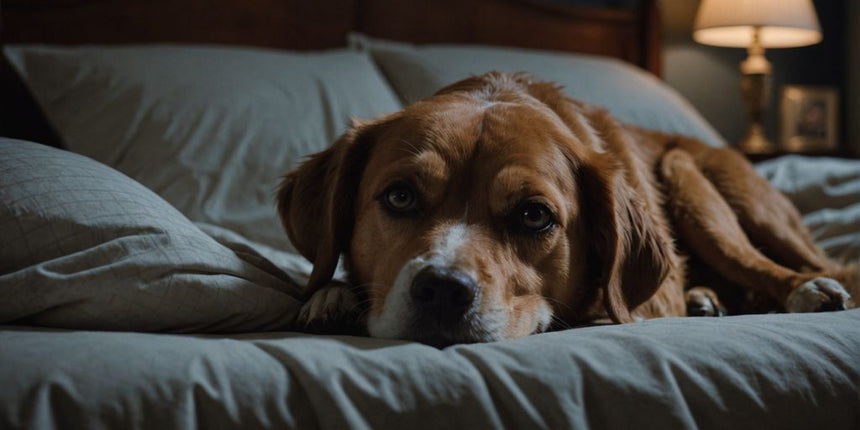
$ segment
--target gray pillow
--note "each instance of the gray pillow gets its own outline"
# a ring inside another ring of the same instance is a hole
[[[292,53],[259,49],[191,46],[57,47],[19,45],[5,47],[5,54],[21,76],[69,149],[112,166],[156,192],[193,220],[218,225],[240,233],[252,240],[282,249],[291,249],[277,218],[273,201],[274,191],[282,175],[309,154],[325,149],[346,127],[351,116],[374,117],[385,112],[398,110],[401,106],[367,54],[346,50],[311,53]]]
[[[370,52],[404,103],[408,104],[427,97],[446,85],[470,76],[495,70],[505,72],[528,72],[540,79],[559,83],[570,96],[608,109],[612,114],[626,122],[650,129],[693,136],[715,146],[725,146],[725,141],[680,94],[649,73],[616,59],[580,54],[483,46],[441,45],[414,45],[374,39],[358,34],[351,34],[349,43],[354,49]]]
[[[119,172],[83,156],[29,142],[0,138],[0,235],[0,325],[13,323],[82,329],[192,332],[234,332],[283,328],[294,320],[299,308],[299,289],[290,275],[257,252],[242,246],[224,246],[203,232],[157,195]]]

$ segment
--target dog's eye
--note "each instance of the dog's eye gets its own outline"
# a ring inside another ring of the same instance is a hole
[[[382,201],[388,209],[394,212],[401,213],[413,211],[416,209],[418,200],[416,194],[412,188],[404,184],[395,184],[388,188],[382,195]]]
[[[526,231],[533,232],[541,232],[551,228],[554,224],[553,214],[547,206],[541,203],[535,202],[528,202],[520,206],[518,211],[520,224]]]

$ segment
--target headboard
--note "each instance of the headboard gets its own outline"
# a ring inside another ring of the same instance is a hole
[[[659,76],[661,61],[661,35],[656,0],[627,1],[632,7],[610,7],[575,5],[568,0],[0,0],[0,43],[105,44],[173,42],[191,44],[212,43],[257,46],[296,50],[324,49],[345,46],[347,33],[354,31],[381,38],[417,43],[460,43],[485,44],[579,52],[616,57],[637,65]],[[59,142],[30,96],[4,59],[0,63],[0,136],[18,137],[54,144]]]

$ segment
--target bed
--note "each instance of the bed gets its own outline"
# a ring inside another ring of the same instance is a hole
[[[0,428],[632,428],[860,428],[860,309],[816,314],[741,315],[719,318],[668,318],[623,325],[601,325],[547,333],[510,341],[436,348],[412,342],[302,333],[293,326],[311,264],[296,254],[276,219],[273,197],[280,175],[332,142],[354,117],[370,117],[398,109],[459,78],[489,70],[524,71],[562,83],[569,94],[603,106],[622,119],[641,126],[692,135],[715,146],[727,143],[683,98],[660,81],[659,15],[654,1],[452,0],[414,3],[391,0],[251,1],[7,0],[2,3],[0,86],[0,415]],[[818,243],[836,259],[860,260],[860,161],[793,156],[757,164],[758,171],[797,204]]]

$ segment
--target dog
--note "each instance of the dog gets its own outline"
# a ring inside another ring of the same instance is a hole
[[[713,286],[729,286],[725,294],[754,292],[779,311],[802,312],[847,309],[857,291],[856,269],[831,261],[814,243],[792,204],[757,174],[741,154],[731,149],[712,147],[691,138],[646,130],[621,123],[606,111],[565,96],[559,86],[521,74],[489,73],[454,83],[425,100],[370,121],[357,122],[327,150],[314,155],[284,179],[277,192],[277,207],[285,230],[298,251],[314,264],[298,324],[321,327],[339,319],[363,325],[370,336],[414,340],[436,345],[493,341],[520,337],[558,327],[569,327],[602,321],[621,323],[666,316],[721,315],[725,307]],[[341,255],[348,277],[347,283],[331,281]]]

